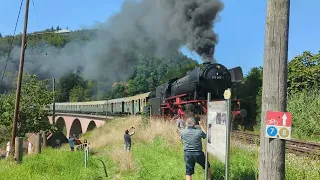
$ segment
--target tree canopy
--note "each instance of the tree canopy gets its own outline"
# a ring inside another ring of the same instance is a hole
[[[288,91],[292,93],[295,93],[301,91],[305,89],[316,88],[320,88],[320,51],[316,54],[312,54],[312,53],[308,51],[304,51],[301,55],[297,56],[291,61],[289,62],[288,67]]]
[[[52,91],[49,90],[48,80],[44,80],[40,81],[36,75],[24,74],[21,89],[20,103],[19,112],[17,131],[17,135],[23,137],[27,133],[32,132],[36,133],[42,130],[51,130],[51,126],[48,119],[44,118],[44,117],[48,116],[49,110],[45,107],[52,102]],[[15,90],[11,90],[6,94],[0,94],[0,130],[2,135],[0,141],[9,140],[5,138],[10,137],[12,128],[14,108],[15,102]]]
[[[314,119],[310,113],[305,111],[305,109],[310,109],[311,104],[317,104],[318,102],[316,93],[320,91],[320,52],[313,54],[308,51],[306,51],[292,59],[288,64],[288,76],[287,80],[288,94],[288,110],[292,109],[294,113],[299,113],[294,115],[294,119],[298,122],[296,122],[296,129],[312,134],[311,132],[320,132],[320,129],[310,131],[310,129],[306,129],[305,123],[301,122],[302,119]],[[263,67],[253,67],[246,76],[244,80],[238,88],[238,97],[242,99],[242,107],[248,111],[248,115],[242,125],[246,126],[249,129],[253,128],[253,126],[260,128],[260,122],[262,86]],[[311,98],[305,98],[307,93],[309,92]],[[300,118],[300,114],[309,114],[304,117]],[[318,113],[314,112],[311,114],[315,115]],[[318,122],[320,121],[313,121],[313,123]],[[309,108],[301,108],[304,106]],[[308,104],[302,105],[307,102]],[[295,118],[299,117],[297,120]]]

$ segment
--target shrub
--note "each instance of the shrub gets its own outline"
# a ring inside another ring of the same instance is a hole
[[[311,138],[319,137],[320,135],[320,90],[313,89],[311,90],[307,90],[299,92],[289,96],[288,99],[288,112],[291,112],[293,116],[292,129],[292,131],[293,135],[300,139],[303,139],[307,137]]]

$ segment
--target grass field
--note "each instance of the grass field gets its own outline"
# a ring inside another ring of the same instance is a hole
[[[126,119],[122,118],[108,122],[105,126],[99,128],[85,135],[85,136],[91,144],[89,163],[88,169],[84,168],[84,152],[70,152],[67,147],[60,149],[45,149],[41,155],[25,157],[22,164],[18,165],[13,164],[6,161],[0,161],[0,179],[86,179],[90,180],[107,179],[122,179],[127,180],[142,179],[151,180],[155,179],[180,180],[185,178],[185,166],[183,158],[183,153],[182,144],[177,138],[174,124],[152,121],[149,127],[143,129],[140,125],[140,118],[132,118]],[[230,179],[256,179],[258,172],[258,147],[245,145],[242,143],[232,142],[231,153]],[[287,155],[286,162],[286,179],[294,180],[301,179],[320,179],[320,175],[318,172],[320,165],[319,161],[312,161],[305,158],[296,157],[292,155]],[[132,126],[136,127],[136,133],[133,137],[132,151],[129,153],[123,151],[123,134],[125,129]],[[212,157],[209,157],[214,179],[224,179],[224,165]],[[196,165],[195,172],[193,179],[203,179],[204,173],[200,165]],[[107,165],[108,178],[104,177],[103,167],[99,159],[103,160]]]
[[[0,180],[27,180],[31,179],[36,180],[45,180],[52,179],[56,180],[77,179],[95,179],[101,175],[97,174],[99,162],[94,159],[89,159],[89,168],[84,168],[84,156],[83,152],[72,152],[65,150],[57,150],[47,148],[40,155],[24,156],[23,163],[18,165],[12,162],[4,161],[0,161]],[[103,175],[103,171],[101,171],[102,176]]]

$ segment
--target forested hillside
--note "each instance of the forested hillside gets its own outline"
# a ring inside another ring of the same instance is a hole
[[[41,108],[46,104],[49,104],[52,99],[52,79],[56,77],[56,101],[61,102],[73,101],[71,102],[96,100],[116,98],[133,95],[150,91],[162,83],[174,77],[181,77],[189,70],[193,69],[198,63],[178,52],[169,52],[160,57],[145,51],[125,52],[119,52],[119,58],[114,51],[112,56],[94,48],[99,48],[95,41],[97,37],[98,30],[79,30],[74,32],[63,34],[56,34],[52,32],[60,29],[60,27],[45,30],[36,35],[28,35],[28,38],[26,50],[24,78],[22,84],[20,108],[19,127],[25,127],[18,129],[18,134],[23,136],[28,132],[37,132],[40,130],[55,130],[55,128],[50,126],[47,121],[43,121],[41,117],[49,112]],[[1,79],[4,68],[5,72],[4,80],[0,87],[0,148],[8,141],[11,134],[14,105],[16,80],[20,53],[21,34],[14,37],[13,44],[8,63],[6,69],[5,67],[7,56],[11,46],[12,36],[0,36],[0,71]],[[98,61],[89,58],[97,57]],[[82,50],[87,52],[76,51],[74,50]],[[99,66],[95,68],[92,64]]]
[[[135,95],[140,93],[144,93],[153,90],[162,83],[174,77],[182,77],[185,73],[198,65],[197,61],[192,60],[179,53],[174,56],[166,58],[151,57],[141,54],[133,72],[127,80],[113,82],[112,87],[100,88],[104,82],[99,81],[85,80],[81,75],[81,71],[74,73],[66,73],[59,81],[58,86],[58,101],[63,102],[69,101],[73,102],[80,101],[96,100],[117,98]]]
[[[167,55],[159,56],[155,56],[142,51],[135,51],[128,57],[121,59],[121,64],[115,64],[119,59],[106,59],[103,57],[97,57],[102,60],[97,63],[99,68],[95,69],[92,67],[90,71],[84,69],[94,64],[94,58],[91,63],[85,62],[82,64],[78,64],[78,60],[74,54],[80,54],[83,52],[71,52],[70,46],[81,50],[78,46],[91,42],[97,35],[98,30],[78,30],[70,33],[58,34],[53,32],[61,29],[60,27],[52,28],[39,32],[35,32],[31,35],[28,35],[27,41],[25,67],[25,72],[38,75],[40,79],[48,79],[57,78],[57,101],[61,102],[72,101],[80,101],[97,100],[122,97],[146,92],[152,90],[157,86],[169,79],[175,77],[180,77],[188,71],[198,65],[197,61],[191,59],[178,52],[171,52]],[[0,93],[11,89],[16,85],[11,83],[14,81],[18,68],[20,51],[21,35],[14,36],[13,47],[8,63],[3,84],[0,87]],[[5,36],[0,39],[0,63],[1,67],[0,71],[2,76],[3,70],[11,44],[12,36]],[[71,53],[70,58],[67,58],[66,48]],[[99,71],[100,76],[91,76]],[[71,68],[65,68],[64,64],[68,64]],[[124,56],[119,51],[119,57]],[[96,53],[93,48],[91,53]],[[63,58],[63,62],[57,58]],[[58,63],[51,62],[56,60]]]

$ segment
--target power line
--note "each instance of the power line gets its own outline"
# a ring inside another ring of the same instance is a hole
[[[33,7],[35,11],[37,21],[39,29],[40,31],[40,24],[38,18],[37,12],[35,7],[34,0],[32,0]]]
[[[2,85],[4,76],[6,71],[7,65],[10,55],[10,53],[11,53],[14,40],[17,26],[19,19],[22,6],[23,2],[23,0],[21,0],[21,2],[18,15],[16,22],[14,31],[11,42],[9,50],[6,61],[2,76],[0,84],[0,86]]]

